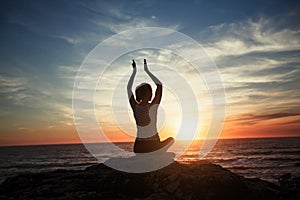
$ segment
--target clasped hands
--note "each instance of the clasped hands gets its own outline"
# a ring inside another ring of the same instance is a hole
[[[148,73],[149,72],[149,68],[148,68],[146,59],[144,59],[144,71]],[[134,59],[133,58],[132,63],[133,70],[136,70],[136,64]]]

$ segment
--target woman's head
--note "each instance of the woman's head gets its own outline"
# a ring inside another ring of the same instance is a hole
[[[139,102],[149,102],[151,100],[152,96],[152,89],[150,85],[151,84],[145,83],[143,83],[136,87],[135,93],[136,95],[136,100]]]

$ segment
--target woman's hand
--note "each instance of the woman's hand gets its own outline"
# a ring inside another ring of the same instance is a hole
[[[148,73],[150,72],[148,66],[147,67],[147,62],[145,58],[144,61],[144,70],[147,74]]]
[[[132,108],[133,110],[135,103],[136,105],[136,102],[134,96],[132,92],[132,88],[135,76],[137,71],[136,68],[136,64],[134,60],[132,60],[132,63],[133,71],[128,82],[127,87],[127,92],[129,101]]]
[[[135,71],[136,68],[136,64],[133,58],[132,62],[132,66]]]

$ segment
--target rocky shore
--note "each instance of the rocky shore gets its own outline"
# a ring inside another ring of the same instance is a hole
[[[186,164],[175,162],[170,165],[162,169],[151,172],[138,174],[121,172],[110,168],[103,164],[95,165],[79,171],[71,170],[60,170],[49,172],[25,174],[6,179],[1,185],[0,190],[0,199],[17,199],[28,200],[35,199],[39,200],[50,199],[69,200],[78,199],[90,200],[97,199],[141,199],[154,200],[184,199],[191,200],[202,199],[206,200],[215,199],[240,199],[253,200],[268,199],[272,200],[281,199],[300,199],[299,192],[299,178],[293,178],[287,175],[281,179],[280,185],[273,184],[259,179],[248,179],[233,173],[225,169],[218,165],[206,163],[198,162]]]

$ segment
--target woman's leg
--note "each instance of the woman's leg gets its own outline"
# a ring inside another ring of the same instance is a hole
[[[174,142],[174,139],[171,137],[170,137],[165,140],[160,142],[159,140],[152,140],[154,141],[148,140],[136,140],[134,144],[134,153],[146,153],[153,152],[158,150],[167,151],[167,149],[171,147],[171,146]]]
[[[147,153],[152,152],[156,150],[159,143],[159,141],[154,141],[140,140],[136,140],[134,146],[134,153]]]
[[[170,149],[171,145],[173,145],[175,141],[174,138],[170,137],[165,140],[160,142],[159,146],[159,150],[160,149],[164,148],[165,150],[166,151],[169,147]]]

